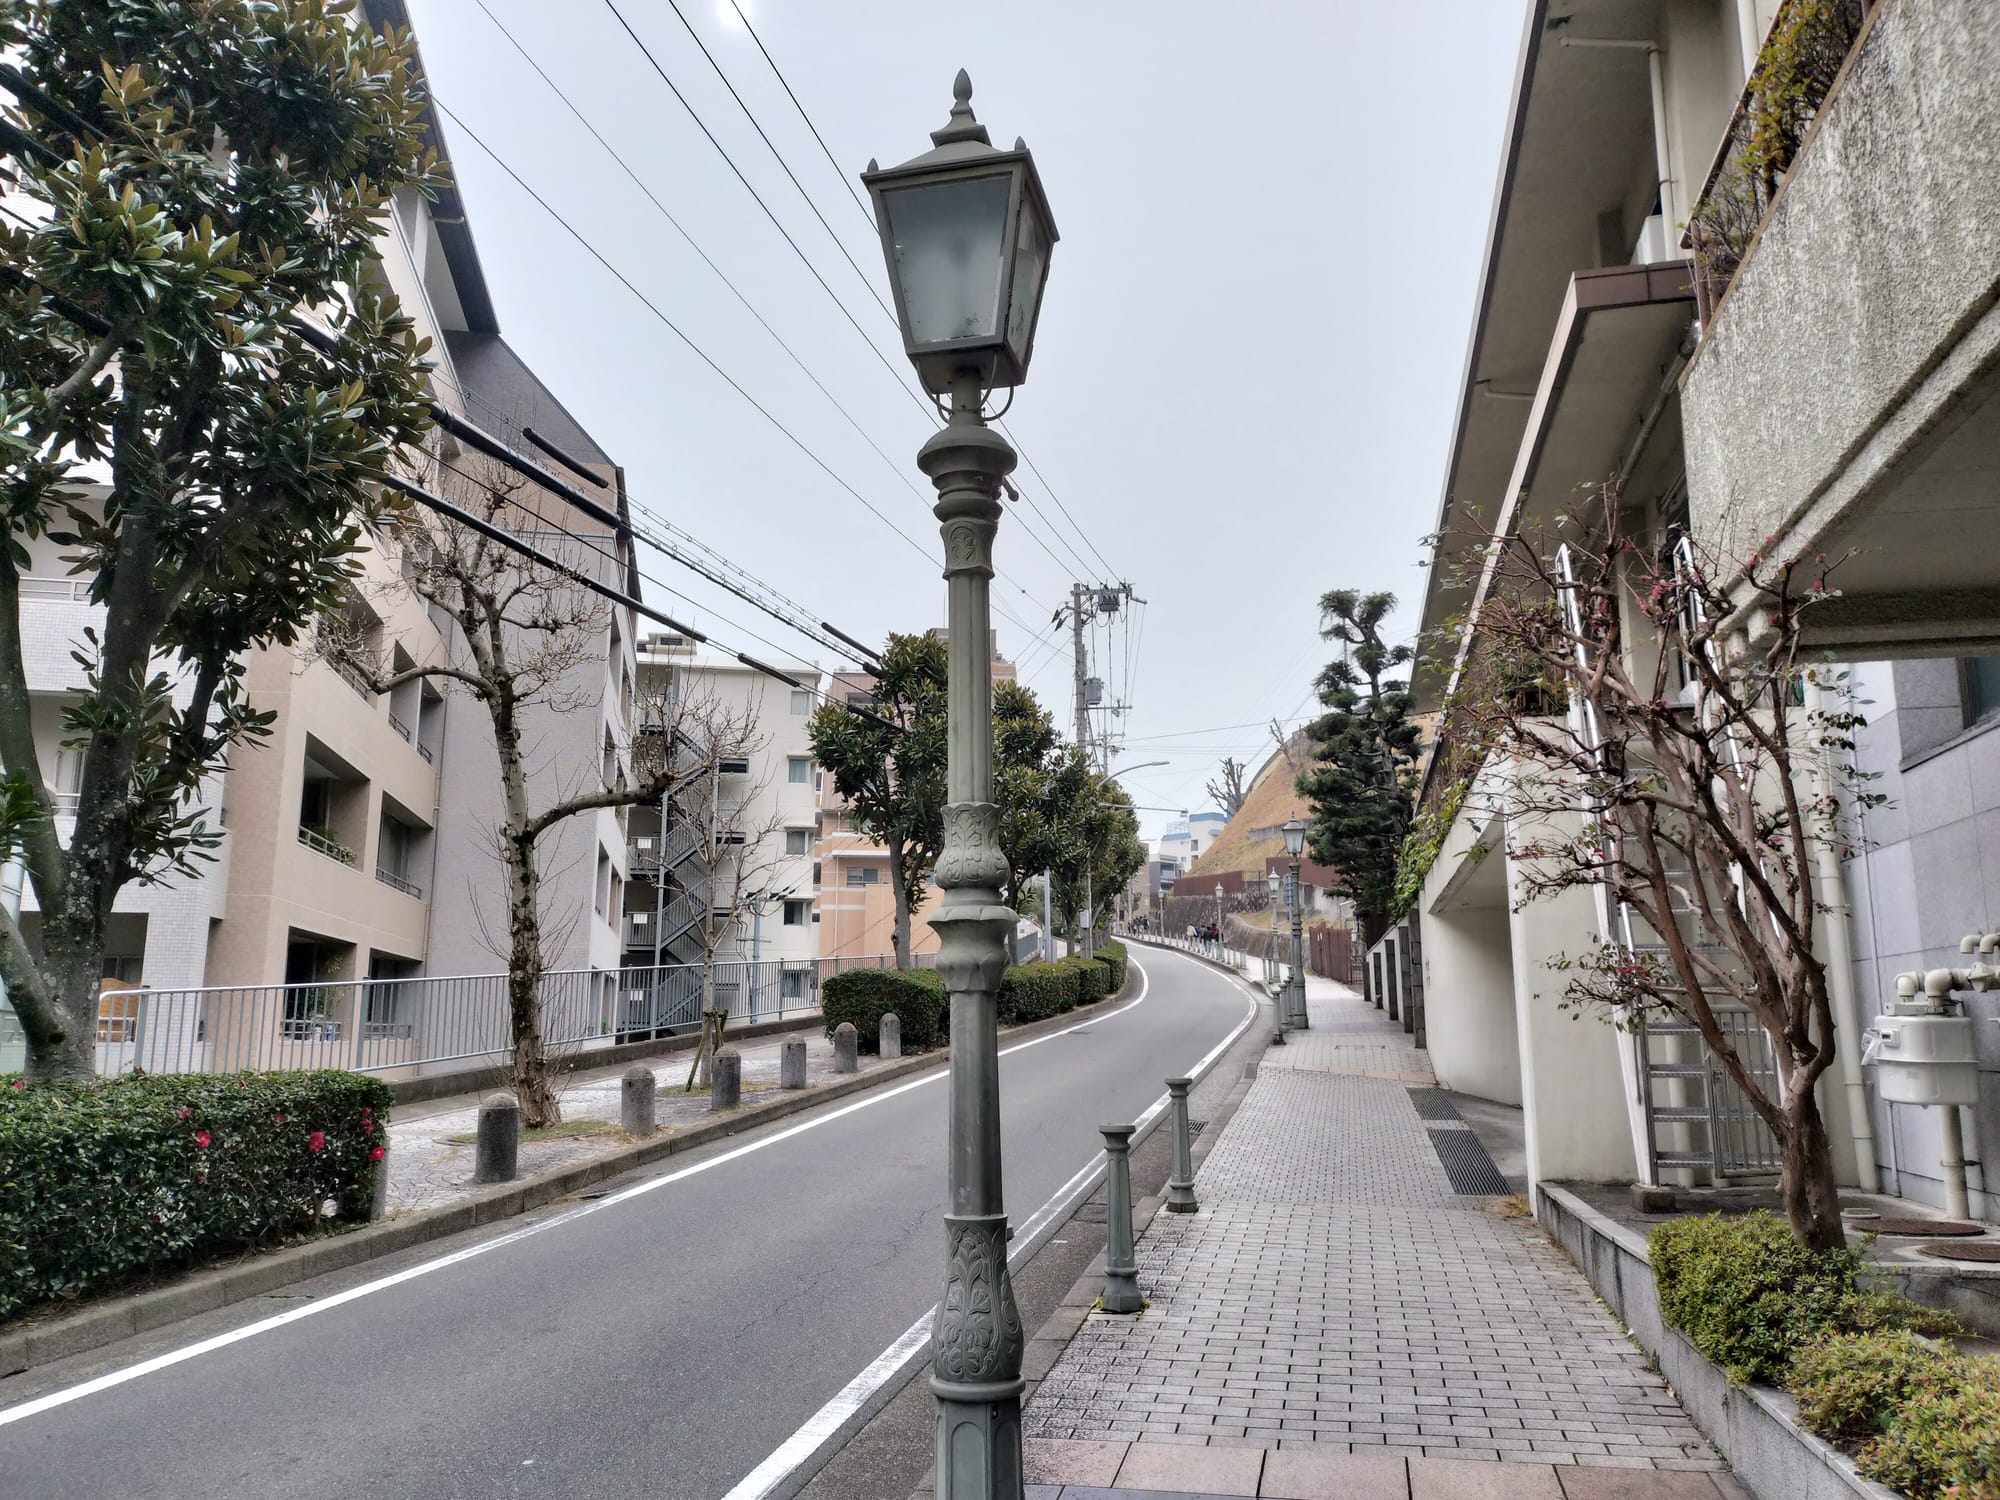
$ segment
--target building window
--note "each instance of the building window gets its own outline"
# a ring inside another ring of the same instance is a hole
[[[808,901],[796,899],[785,900],[783,907],[783,925],[789,927],[808,925],[810,906]]]
[[[881,883],[881,871],[873,867],[851,867],[846,870],[845,885],[849,887],[861,887]]]
[[[2000,713],[2000,656],[1984,656],[1964,659],[1961,663],[1962,693],[1965,721],[1968,726]]]
[[[811,829],[786,829],[785,840],[785,854],[793,856],[802,856],[810,853]]]
[[[790,785],[809,785],[811,780],[811,761],[809,757],[792,756],[787,758],[787,780]]]
[[[806,690],[793,690],[790,694],[790,713],[794,716],[807,716],[813,711],[813,694]]]

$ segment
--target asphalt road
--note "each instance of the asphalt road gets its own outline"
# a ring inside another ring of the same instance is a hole
[[[152,1357],[414,1271],[411,1278],[0,1426],[0,1500],[102,1500],[106,1497],[545,1497],[722,1497],[902,1334],[935,1302],[941,1271],[946,1086],[934,1081],[877,1092],[625,1180],[613,1189],[673,1178],[630,1198],[559,1209],[228,1310],[163,1333],[0,1382],[0,1423],[20,1404],[128,1370]],[[1181,956],[1146,950],[1144,1000],[1003,1057],[1005,1185],[1016,1226],[1060,1191],[1099,1151],[1098,1124],[1133,1119],[1245,1018],[1245,993],[1215,971]],[[482,1253],[424,1272],[440,1258],[485,1245]]]

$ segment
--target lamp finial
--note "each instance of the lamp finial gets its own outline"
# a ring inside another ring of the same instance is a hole
[[[970,104],[972,85],[967,71],[961,68],[956,75],[953,86],[954,102],[946,125],[932,133],[931,137],[936,147],[963,141],[973,141],[990,146],[990,138],[984,126],[977,122]]]

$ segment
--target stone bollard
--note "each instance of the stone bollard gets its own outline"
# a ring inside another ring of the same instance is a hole
[[[1137,1313],[1145,1306],[1137,1282],[1133,1234],[1129,1148],[1133,1125],[1101,1126],[1107,1160],[1107,1242],[1105,1254],[1105,1281],[1101,1304],[1103,1311],[1115,1313]]]
[[[388,1153],[391,1141],[384,1129],[380,1134],[379,1145],[385,1155],[375,1163],[375,1177],[368,1218],[372,1221],[379,1221],[387,1216],[389,1204],[390,1164]]]
[[[858,1042],[856,1030],[851,1023],[843,1022],[836,1029],[834,1035],[835,1060],[834,1071],[840,1074],[851,1074],[859,1071],[858,1058]]]
[[[885,1013],[880,1020],[879,1053],[884,1060],[899,1058],[902,1054],[901,1019],[893,1013]]]
[[[711,1111],[719,1111],[736,1107],[741,1101],[741,1055],[733,1048],[724,1048],[715,1055],[712,1072]]]
[[[648,1138],[655,1132],[657,1083],[651,1069],[636,1065],[624,1074],[621,1081],[621,1127],[626,1134],[635,1138]]]
[[[1172,1170],[1167,1186],[1165,1205],[1170,1212],[1193,1213],[1199,1209],[1194,1187],[1188,1097],[1192,1079],[1182,1077],[1165,1080],[1170,1098],[1172,1137]]]
[[[804,1040],[795,1038],[783,1042],[781,1049],[781,1085],[784,1089],[797,1090],[807,1087],[807,1047]]]
[[[520,1121],[519,1103],[510,1093],[496,1092],[485,1099],[480,1106],[477,1125],[474,1182],[483,1184],[512,1181],[517,1174]]]

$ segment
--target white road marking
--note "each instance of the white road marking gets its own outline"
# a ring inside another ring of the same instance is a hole
[[[870,1092],[860,1100],[684,1168],[645,1181],[485,1241],[328,1296],[296,1308],[0,1410],[0,1428],[246,1340],[323,1313],[556,1228],[697,1175],[948,1077],[947,1066],[895,1087]],[[1000,1056],[1008,1056],[1130,1012],[1145,1001],[1149,989],[1142,966],[1140,993],[1124,1006],[1047,1034],[1000,1049]]]
[[[931,1334],[935,1306],[912,1325],[730,1491],[722,1500],[769,1500],[782,1489],[788,1494],[818,1471],[801,1472],[831,1443],[885,1406],[889,1389],[900,1389],[905,1370],[922,1354]],[[1106,1168],[1101,1150],[1018,1230],[1008,1256],[1010,1266],[1033,1254],[1053,1225],[1065,1217],[1076,1200],[1094,1189]],[[1245,989],[1250,1004],[1243,1021],[1193,1066],[1188,1076],[1199,1081],[1255,1020],[1258,999]],[[1169,1105],[1170,1096],[1163,1092],[1135,1121],[1135,1144]],[[1134,960],[1142,978],[1141,1000],[1149,984],[1146,970]]]

